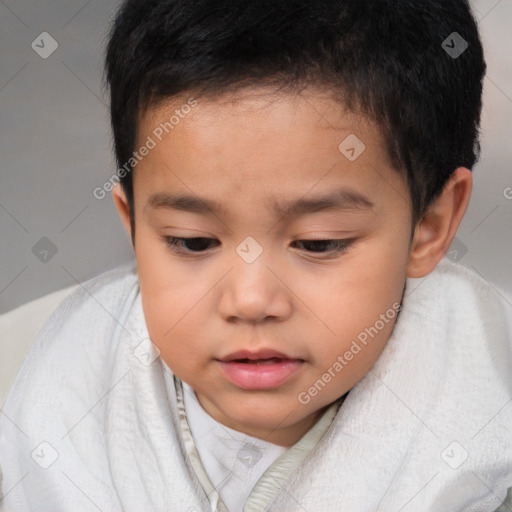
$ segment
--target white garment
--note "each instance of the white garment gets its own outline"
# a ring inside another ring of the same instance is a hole
[[[328,430],[346,396],[346,394],[328,406],[314,426],[295,443],[279,456],[265,471],[254,487],[243,507],[244,512],[260,512],[266,509],[279,492],[284,483],[290,476],[310,454]],[[180,424],[183,443],[186,453],[194,472],[210,502],[212,511],[223,512],[229,512],[217,489],[213,485],[201,461],[197,447],[195,443],[186,413],[183,383],[174,375],[174,389],[169,391],[176,399],[176,403]]]
[[[198,401],[194,391],[187,383],[183,382],[185,407],[188,421],[203,466],[211,482],[217,490],[230,512],[243,512],[244,505],[254,486],[264,472],[287,448],[258,439],[227,427],[219,423],[206,412]]]
[[[181,428],[185,446],[193,468],[212,505],[212,510],[235,512],[260,512],[273,500],[283,483],[302,463],[326,433],[346,396],[342,397],[327,407],[314,426],[293,445],[287,448],[272,444],[225,427],[209,416],[199,403],[191,387],[175,377],[177,405],[179,410],[187,413],[180,416]]]
[[[370,372],[351,390],[327,432],[291,476],[286,478],[265,512],[327,511],[382,512],[509,512],[512,506],[503,502],[512,486],[512,369],[510,341],[501,300],[492,287],[470,270],[445,260],[422,281],[408,280],[402,309],[388,343]],[[90,280],[61,304],[38,335],[12,386],[0,418],[0,462],[4,475],[4,504],[7,512],[189,512],[216,510],[192,469],[181,431],[174,378],[160,358],[153,359],[139,293],[136,269],[121,267]],[[265,472],[247,501],[254,504],[269,471],[281,472],[274,465]]]

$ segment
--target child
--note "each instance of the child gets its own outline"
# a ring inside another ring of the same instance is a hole
[[[476,25],[465,0],[340,0],[246,1],[125,0],[109,38],[106,65],[118,174],[94,190],[96,198],[110,192],[135,250],[136,264],[99,275],[63,301],[42,329],[10,390],[1,419],[1,459],[6,512],[136,512],[377,511],[512,511],[512,369],[503,304],[493,288],[470,270],[444,259],[467,207],[472,189],[472,168],[478,156],[478,132],[485,65]]]

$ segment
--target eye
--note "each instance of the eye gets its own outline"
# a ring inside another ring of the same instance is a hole
[[[337,254],[342,254],[346,252],[354,243],[356,239],[342,239],[338,240],[299,240],[293,243],[301,244],[307,252],[324,254],[328,253]]]
[[[210,242],[214,242],[217,240],[210,238],[202,237],[186,238],[170,236],[163,236],[164,240],[167,246],[177,253],[189,254],[193,254],[195,253],[200,254],[206,251]]]

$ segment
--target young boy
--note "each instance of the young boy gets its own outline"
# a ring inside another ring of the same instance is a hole
[[[109,191],[135,248],[136,266],[121,267],[90,280],[61,304],[41,331],[10,390],[0,422],[4,504],[7,512],[51,512],[346,511],[512,511],[512,370],[503,305],[492,287],[471,271],[444,259],[467,207],[472,189],[472,168],[478,156],[478,132],[485,65],[476,25],[465,0],[297,0],[284,2],[244,1],[126,0],[121,7],[109,39],[106,63],[118,175],[93,191],[97,198]]]

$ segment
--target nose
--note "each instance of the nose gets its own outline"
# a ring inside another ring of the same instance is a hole
[[[286,285],[286,281],[262,254],[256,261],[249,263],[242,260],[234,261],[234,266],[223,281],[220,300],[218,306],[219,314],[228,322],[239,322],[256,323],[271,319],[279,322],[284,320],[290,316],[293,309],[292,294]]]

